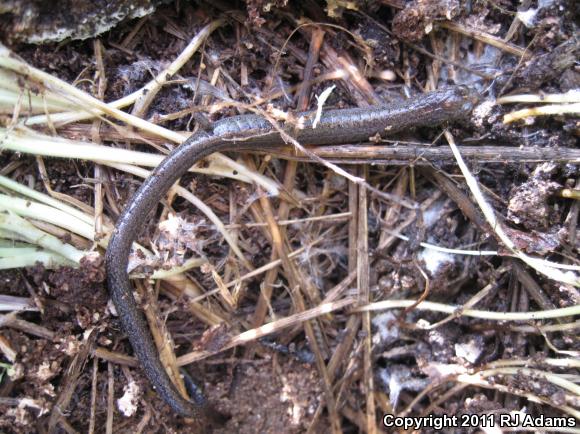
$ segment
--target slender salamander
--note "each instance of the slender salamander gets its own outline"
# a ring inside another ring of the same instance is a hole
[[[166,373],[146,322],[133,296],[127,271],[128,259],[132,244],[145,226],[145,218],[152,211],[174,183],[197,162],[214,152],[232,150],[263,150],[284,144],[281,134],[265,118],[255,115],[241,115],[217,121],[211,131],[201,131],[192,135],[168,155],[145,181],[131,199],[119,218],[106,251],[106,265],[109,289],[123,328],[146,375],[157,392],[172,409],[181,415],[202,419],[213,419],[216,414],[209,404],[200,399],[194,402],[183,398]],[[383,136],[420,126],[428,127],[463,118],[469,114],[479,99],[476,92],[464,86],[458,86],[436,91],[401,102],[365,108],[330,110],[323,114],[316,128],[312,128],[312,118],[307,116],[302,128],[287,124],[282,126],[283,130],[304,144],[320,145],[364,142],[377,135]]]

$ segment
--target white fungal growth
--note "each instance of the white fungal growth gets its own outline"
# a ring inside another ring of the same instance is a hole
[[[536,22],[536,17],[539,9],[530,8],[530,9],[523,11],[518,11],[516,15],[517,18],[528,28],[533,28]]]
[[[447,253],[432,249],[424,249],[419,255],[419,259],[423,260],[427,269],[433,276],[439,269],[446,264],[453,263],[455,260],[455,256]]]
[[[133,415],[137,412],[139,399],[141,395],[141,390],[139,386],[132,380],[128,385],[124,387],[124,393],[122,397],[117,400],[117,405],[119,410],[124,416],[129,417]]]

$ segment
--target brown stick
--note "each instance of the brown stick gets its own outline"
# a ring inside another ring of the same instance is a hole
[[[308,149],[315,154],[332,162],[347,164],[377,164],[406,165],[411,162],[415,165],[429,165],[433,162],[449,163],[455,160],[450,149],[446,147],[430,147],[423,145],[404,144],[395,146],[389,145],[350,145],[309,147]],[[514,163],[551,161],[580,163],[580,149],[570,148],[526,148],[499,146],[463,146],[459,148],[465,159],[477,159],[478,163]],[[268,153],[278,158],[295,159],[301,161],[310,161],[309,157],[300,154],[293,148],[285,147]]]

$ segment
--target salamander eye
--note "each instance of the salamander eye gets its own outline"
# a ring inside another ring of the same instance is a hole
[[[456,89],[457,89],[457,94],[462,97],[467,97],[470,93],[471,92],[469,88],[467,86],[463,85],[459,85]]]

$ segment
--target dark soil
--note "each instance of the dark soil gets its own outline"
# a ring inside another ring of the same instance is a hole
[[[227,16],[227,23],[214,32],[179,73],[180,82],[164,87],[143,117],[155,121],[167,114],[184,113],[160,124],[182,132],[241,111],[229,106],[215,113],[207,110],[223,96],[248,104],[261,97],[281,111],[316,109],[316,96],[333,83],[338,85],[326,103],[328,107],[366,106],[418,94],[427,88],[464,83],[485,93],[483,104],[503,95],[558,93],[580,88],[579,43],[574,1],[543,2],[528,29],[514,15],[525,9],[518,0],[485,1],[441,0],[355,2],[358,10],[347,9],[344,2],[248,0],[244,2],[151,2],[158,8],[144,19],[125,20],[96,38],[103,44],[106,79],[105,101],[114,101],[140,88],[178,56],[189,41],[209,20]],[[18,314],[18,318],[43,328],[41,333],[0,323],[0,339],[17,353],[13,364],[0,352],[0,362],[13,368],[0,382],[0,431],[8,433],[107,432],[107,418],[112,416],[112,433],[197,432],[196,423],[175,415],[153,391],[140,369],[97,351],[129,356],[133,353],[108,297],[102,260],[84,262],[80,268],[7,270],[0,272],[0,294],[32,298],[43,310]],[[493,312],[532,311],[570,306],[580,303],[577,288],[550,280],[509,256],[436,256],[420,246],[421,242],[457,249],[505,250],[481,216],[455,163],[448,161],[374,161],[371,155],[366,164],[338,155],[332,160],[383,192],[430,205],[420,214],[371,193],[364,215],[368,224],[370,302],[391,299],[417,299],[428,288],[428,300],[461,306],[485,287],[489,292],[474,308]],[[577,407],[579,398],[543,379],[521,374],[488,378],[491,384],[506,385],[501,391],[472,385],[442,398],[456,383],[450,380],[437,385],[447,369],[476,370],[498,360],[526,360],[533,368],[578,376],[578,370],[548,367],[542,360],[563,355],[553,351],[580,351],[576,330],[541,334],[510,329],[513,324],[461,317],[429,331],[416,326],[445,319],[443,314],[419,310],[372,312],[372,369],[378,429],[384,414],[403,411],[428,385],[434,388],[410,408],[410,415],[506,414],[523,408],[531,415],[562,416],[559,406]],[[331,432],[323,385],[305,330],[299,324],[268,337],[268,341],[231,349],[188,366],[189,374],[202,385],[209,400],[231,418],[216,432],[263,433]],[[578,265],[578,201],[562,197],[562,189],[579,189],[578,160],[480,162],[475,156],[467,162],[509,234],[521,251],[556,262]],[[201,304],[223,322],[214,330],[196,312],[178,286],[167,282],[157,286],[146,280],[139,286],[161,294],[154,304],[173,339],[177,356],[196,350],[219,349],[227,339],[256,326],[254,314],[265,285],[272,291],[264,323],[294,314],[298,309],[287,270],[282,265],[275,274],[262,273],[240,285],[238,305],[232,310],[216,297]],[[189,203],[176,197],[154,216],[144,220],[140,243],[157,248],[160,268],[178,264],[188,258],[204,254],[226,284],[247,272],[206,217]],[[302,279],[319,294],[307,300],[307,308],[315,308],[335,285],[348,281],[340,296],[357,295],[357,279],[347,279],[357,266],[358,238],[346,219],[284,225],[285,248],[292,250],[317,242],[294,259]],[[343,342],[350,342],[330,379],[343,432],[368,432],[363,349],[368,333],[344,309],[311,321],[326,364]],[[527,105],[490,105],[486,113],[447,127],[461,145],[523,149],[577,149],[580,125],[574,116],[545,116],[504,126],[503,114]],[[272,235],[264,223],[263,193],[250,184],[215,177],[187,175],[180,181],[237,231],[245,256],[256,268],[272,261]],[[41,24],[21,21],[22,6],[7,14],[0,8],[0,22],[12,28],[27,25],[20,39],[3,34],[3,42],[30,64],[96,95],[95,39],[26,44],[24,36],[43,31],[50,18],[47,10]],[[266,198],[281,221],[349,212],[357,216],[356,188],[322,165],[299,162],[290,190],[301,206],[274,197]],[[92,163],[45,158],[51,189],[94,206],[95,171]],[[142,180],[105,167],[105,215],[113,222]],[[4,153],[0,157],[4,175],[46,193],[35,158]],[[283,184],[291,165],[292,150],[279,158],[246,154],[230,154]],[[524,58],[445,27],[448,21],[501,38],[511,33],[510,43],[526,51]],[[440,128],[408,131],[394,138],[396,147],[416,143],[445,147]],[[218,286],[209,266],[189,271],[188,283],[209,292]],[[151,151],[149,144],[114,138],[115,131],[103,124],[98,135],[103,143]],[[359,71],[342,80],[314,82],[301,93],[295,87],[351,64]],[[91,123],[58,128],[59,135],[91,140]],[[317,38],[314,26],[302,26],[281,49],[302,19],[328,23],[321,47],[312,42]],[[123,415],[117,402],[130,387],[136,387],[136,412]],[[167,210],[181,219],[178,232],[164,233],[157,225],[159,217],[167,218]],[[545,403],[531,403],[521,393],[537,394]],[[22,397],[32,400],[34,405],[17,404]],[[392,236],[394,232],[410,237],[408,242]],[[555,320],[528,325],[559,324]]]

